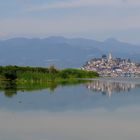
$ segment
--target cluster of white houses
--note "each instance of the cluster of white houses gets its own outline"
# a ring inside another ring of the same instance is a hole
[[[132,77],[140,76],[140,65],[133,62],[132,63],[130,59],[113,58],[111,54],[111,52],[108,57],[106,55],[102,55],[102,58],[95,58],[87,62],[81,69],[89,71],[94,71],[98,72],[100,76],[104,76],[117,77],[119,76]]]

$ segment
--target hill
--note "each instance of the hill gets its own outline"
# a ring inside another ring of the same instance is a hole
[[[36,38],[31,39],[25,38],[14,38],[6,40],[0,41],[0,65],[17,65],[28,66],[26,65],[33,66],[46,66],[55,65],[55,66],[60,68],[71,67],[81,67],[85,62],[86,61],[95,57],[99,57],[103,54],[107,54],[110,52],[116,57],[123,57],[132,59],[134,61],[140,61],[140,45],[135,45],[122,42],[119,41],[114,39],[109,39],[103,42],[90,39],[78,38],[74,38],[70,39],[62,37],[49,37],[47,38],[42,39]]]

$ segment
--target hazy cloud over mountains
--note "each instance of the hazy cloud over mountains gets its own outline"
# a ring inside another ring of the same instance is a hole
[[[139,31],[140,27],[140,21],[139,17],[140,9],[140,0],[46,0],[4,0],[6,1],[0,0],[0,10],[1,8],[0,17],[0,38],[2,39],[14,37],[43,37],[55,35],[61,36],[72,37],[82,37],[95,38],[98,40],[105,40],[106,38],[113,37],[123,41],[135,43],[140,43],[139,39],[140,33]]]

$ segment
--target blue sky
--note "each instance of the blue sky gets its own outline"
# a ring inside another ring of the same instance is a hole
[[[135,43],[140,43],[140,0],[0,0],[0,38],[2,39],[14,37],[39,37],[43,38],[49,36],[54,36],[77,37],[83,37],[90,38],[98,40],[104,40],[108,38],[115,38],[123,41]]]

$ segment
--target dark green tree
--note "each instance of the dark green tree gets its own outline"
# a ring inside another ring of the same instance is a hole
[[[4,73],[4,78],[8,80],[16,80],[17,78],[17,74],[15,70],[9,70],[5,72]]]

